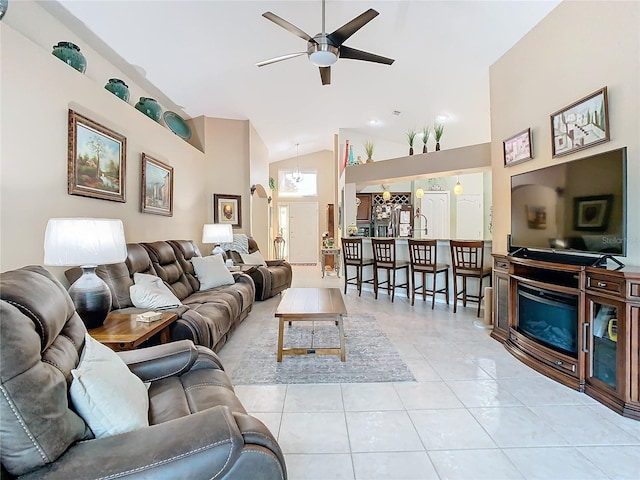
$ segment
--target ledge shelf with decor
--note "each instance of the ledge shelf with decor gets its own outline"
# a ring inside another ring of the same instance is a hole
[[[588,395],[624,416],[640,420],[640,268],[627,266],[617,269],[543,261],[506,255],[494,255],[494,304],[492,337],[503,343],[506,349],[525,364],[550,378]]]

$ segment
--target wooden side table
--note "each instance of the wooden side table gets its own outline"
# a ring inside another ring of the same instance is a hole
[[[324,278],[325,274],[326,264],[326,255],[333,255],[334,263],[334,269],[338,277],[340,277],[340,260],[341,248],[321,248],[321,259],[322,277]]]
[[[129,350],[135,349],[155,334],[160,333],[160,339],[161,343],[168,343],[170,340],[170,327],[178,318],[177,314],[173,313],[162,313],[162,317],[158,320],[150,323],[136,321],[137,314],[110,313],[102,326],[88,330],[89,334],[95,339],[116,351]]]

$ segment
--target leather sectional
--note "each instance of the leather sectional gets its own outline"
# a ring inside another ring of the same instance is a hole
[[[287,472],[281,449],[265,425],[256,418],[246,413],[216,355],[211,350],[185,340],[122,353],[115,360],[149,385],[148,392],[142,387],[143,396],[148,394],[148,425],[97,439],[88,425],[88,419],[78,414],[70,394],[75,377],[72,373],[86,358],[86,330],[65,288],[45,268],[32,266],[0,274],[0,350],[2,354],[0,410],[1,478],[52,479],[142,478],[245,479],[286,480]],[[127,269],[159,273],[183,296],[194,289],[192,275],[179,268],[180,262],[170,254],[171,246],[163,241],[149,245],[149,256],[141,245],[131,245]],[[190,303],[187,311],[203,313],[198,328],[212,328],[217,319],[203,316],[211,312],[228,314],[228,297],[253,299],[252,283],[239,279],[237,285],[248,285],[238,290],[223,289],[211,310],[198,300]],[[101,272],[120,276],[110,281],[121,307],[127,308],[123,290],[128,276],[123,268],[113,268]],[[130,404],[123,401],[120,407],[125,412],[111,411],[112,418],[128,417]],[[196,321],[182,317],[186,326]],[[247,309],[239,306],[236,313],[240,315]],[[183,246],[190,252],[188,243],[177,242]]]
[[[253,306],[255,295],[255,285],[251,277],[245,274],[234,272],[235,284],[199,291],[200,284],[195,274],[191,259],[195,256],[200,256],[200,250],[191,240],[172,240],[146,243],[127,243],[128,255],[124,263],[98,266],[96,274],[106,282],[112,293],[112,309],[117,313],[131,313],[143,311],[134,307],[129,294],[129,289],[134,283],[133,278],[135,273],[151,274],[159,277],[184,305],[168,311],[177,313],[179,318],[171,327],[171,341],[186,339],[216,351],[222,347],[233,330],[247,317]],[[82,270],[75,268],[65,273],[71,283],[80,276]]]

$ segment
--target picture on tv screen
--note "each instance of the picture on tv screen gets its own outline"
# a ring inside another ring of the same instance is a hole
[[[512,176],[511,181],[511,246],[547,250],[584,252],[597,254],[626,255],[626,147]]]

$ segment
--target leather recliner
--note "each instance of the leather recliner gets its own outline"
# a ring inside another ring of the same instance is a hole
[[[282,453],[274,437],[260,421],[246,413],[216,355],[209,349],[184,340],[119,354],[133,373],[149,384],[149,426],[125,433],[96,439],[84,420],[76,413],[69,399],[69,390],[72,380],[71,370],[78,366],[84,347],[86,330],[63,286],[45,268],[32,266],[0,274],[0,375],[1,379],[0,414],[2,421],[0,434],[2,477],[79,479],[100,478],[285,479],[287,475]]]
[[[249,276],[253,279],[255,286],[255,301],[261,301],[270,298],[280,293],[291,286],[292,280],[292,269],[290,264],[284,260],[265,260],[266,266],[259,266],[247,272]],[[232,250],[227,250],[225,255],[233,260],[235,264],[243,264],[242,256],[237,252]],[[248,237],[248,251],[250,254],[259,251],[258,245],[252,237]]]

